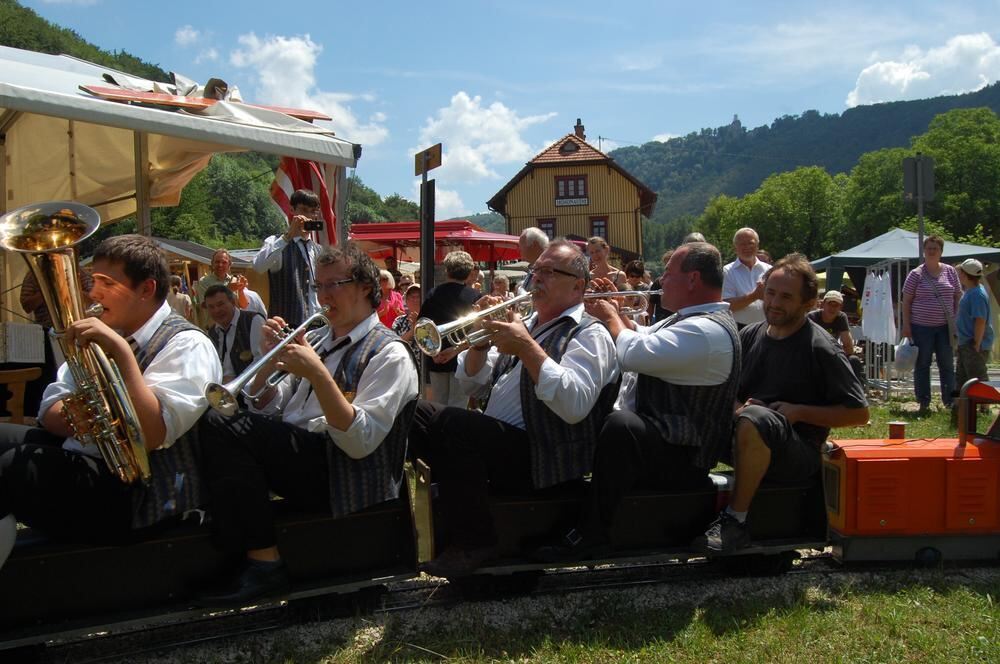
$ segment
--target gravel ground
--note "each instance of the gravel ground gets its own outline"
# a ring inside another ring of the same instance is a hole
[[[575,617],[600,604],[625,602],[638,612],[680,607],[704,607],[756,598],[785,604],[803,596],[819,601],[835,601],[839,592],[847,588],[890,588],[918,584],[939,585],[943,580],[958,584],[1000,586],[1000,568],[977,567],[942,571],[911,569],[825,573],[821,571],[800,572],[777,577],[707,579],[696,573],[681,581],[622,589],[605,589],[489,601],[465,602],[453,607],[433,606],[398,612],[312,623],[141,657],[132,657],[120,661],[186,664],[193,662],[248,663],[297,660],[320,661],[334,657],[340,660],[366,661],[366,655],[387,638],[399,652],[416,658],[423,654],[432,660],[437,655],[427,637],[445,627],[451,633],[481,633],[485,630],[499,638],[541,625],[572,624]]]

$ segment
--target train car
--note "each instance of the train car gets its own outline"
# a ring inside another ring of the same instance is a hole
[[[824,452],[823,473],[815,481],[791,485],[763,484],[756,497],[748,520],[755,545],[728,560],[734,570],[775,572],[787,568],[797,550],[830,546],[840,561],[884,561],[997,560],[1000,556],[1000,491],[1000,416],[985,433],[975,431],[975,408],[981,404],[1000,404],[1000,383],[971,382],[963,388],[959,438],[932,440],[895,439],[831,441]],[[211,544],[206,525],[188,520],[143,541],[110,548],[51,541],[27,529],[20,532],[14,552],[0,572],[0,659],[6,651],[173,621],[201,621],[216,614],[194,606],[193,598],[226,562]],[[293,580],[290,602],[321,595],[343,595],[383,588],[389,582],[417,578],[419,562],[431,559],[435,547],[446,543],[451,528],[433,508],[432,472],[418,460],[408,472],[410,490],[398,499],[337,520],[323,514],[283,513],[279,519],[278,540]],[[727,502],[731,477],[719,472],[694,490],[668,492],[636,491],[625,497],[613,534],[614,554],[574,566],[682,560],[697,556],[686,547]],[[524,554],[535,541],[575,518],[579,510],[582,485],[568,485],[529,495],[495,496],[490,504],[500,541],[500,558],[477,571],[468,582],[489,580],[495,588],[525,589],[523,582],[553,566],[533,563]]]

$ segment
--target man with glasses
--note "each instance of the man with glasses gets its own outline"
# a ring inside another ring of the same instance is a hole
[[[590,471],[596,436],[617,392],[618,372],[613,341],[605,326],[584,312],[583,297],[587,282],[588,260],[578,248],[567,240],[554,240],[533,265],[534,313],[523,321],[513,312],[507,322],[487,321],[481,325],[492,334],[489,341],[460,353],[456,376],[469,392],[488,392],[490,398],[483,413],[421,402],[410,439],[428,458],[440,488],[440,502],[452,541],[442,554],[425,567],[429,574],[456,578],[469,573],[497,554],[497,541],[489,511],[489,494],[497,492],[526,492],[581,478]],[[488,295],[479,301],[481,308],[503,301]]]
[[[606,419],[597,441],[592,478],[578,526],[533,553],[533,557],[543,562],[586,559],[601,555],[611,547],[610,531],[623,496],[633,488],[642,487],[663,490],[692,488],[708,484],[708,473],[728,450],[732,432],[732,408],[740,377],[740,350],[738,333],[728,304],[722,301],[723,272],[719,250],[707,243],[695,242],[679,246],[672,254],[661,277],[662,305],[676,313],[647,329],[622,320],[612,299],[588,299],[587,312],[606,322],[615,341],[618,361],[625,377],[612,414]],[[604,290],[613,290],[608,279],[596,284]]]
[[[339,247],[326,247],[317,257],[315,288],[332,332],[316,351],[301,339],[287,345],[258,373],[250,389],[256,393],[275,369],[290,373],[276,387],[268,389],[250,409],[229,419],[212,410],[202,421],[206,444],[203,448],[203,466],[212,506],[213,532],[217,546],[228,553],[245,553],[246,559],[225,586],[200,598],[208,606],[244,605],[256,598],[286,592],[290,581],[276,545],[270,495],[272,491],[299,510],[327,509],[338,518],[399,496],[407,435],[417,395],[417,371],[410,351],[395,333],[381,325],[375,312],[381,296],[378,269],[365,252],[349,242]],[[277,345],[287,321],[274,317],[265,323],[261,350],[266,353]]]

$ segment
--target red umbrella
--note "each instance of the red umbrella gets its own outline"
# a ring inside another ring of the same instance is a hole
[[[441,261],[449,251],[466,250],[476,262],[489,262],[520,260],[517,236],[486,231],[466,220],[435,222],[435,261]],[[402,260],[419,260],[420,234],[419,221],[353,224],[349,237],[375,258],[382,258],[393,255]]]

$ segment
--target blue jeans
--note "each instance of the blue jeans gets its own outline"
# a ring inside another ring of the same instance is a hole
[[[911,323],[912,340],[919,350],[914,373],[914,387],[917,400],[921,407],[929,406],[931,400],[930,373],[932,354],[936,356],[940,376],[941,398],[945,406],[951,406],[955,380],[954,357],[950,343],[948,326],[923,326]]]

